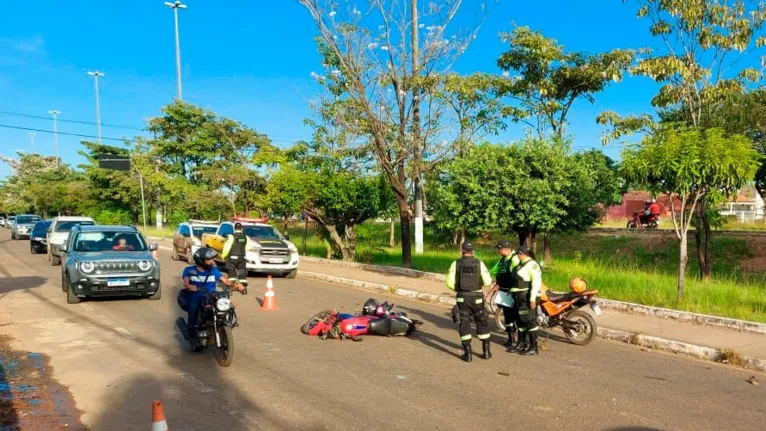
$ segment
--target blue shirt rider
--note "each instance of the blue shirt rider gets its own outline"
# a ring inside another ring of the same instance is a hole
[[[226,275],[221,273],[215,265],[213,258],[217,257],[219,252],[207,247],[203,247],[194,252],[193,259],[195,264],[184,268],[182,275],[184,289],[179,293],[179,304],[185,302],[187,306],[187,330],[190,342],[194,342],[196,338],[196,334],[195,327],[200,308],[204,305],[210,293],[216,292],[217,280],[229,287],[233,284]],[[239,285],[235,288],[239,289]]]

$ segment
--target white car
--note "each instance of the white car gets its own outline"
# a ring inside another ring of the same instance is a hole
[[[96,225],[95,220],[89,217],[75,216],[60,216],[53,219],[47,233],[46,238],[48,246],[48,259],[51,263],[51,266],[58,266],[61,262],[61,255],[59,247],[67,242],[70,232],[75,225]]]

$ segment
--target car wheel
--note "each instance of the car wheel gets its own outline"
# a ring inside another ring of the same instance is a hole
[[[285,278],[290,279],[294,279],[297,275],[297,269],[295,269],[291,271],[290,272],[285,274]]]
[[[39,252],[35,246],[30,242],[30,250],[31,254],[38,254]]]
[[[179,256],[177,248],[175,245],[173,245],[172,258],[173,261],[177,261],[179,260]]]
[[[65,272],[63,271],[62,270],[61,284],[62,292],[66,293],[68,289],[68,284]]]
[[[60,256],[56,256],[52,254],[51,254],[50,258],[51,266],[58,266],[60,263]]]
[[[77,304],[81,302],[81,299],[74,293],[73,288],[70,283],[66,282],[67,292],[67,303],[70,304]]]
[[[193,256],[191,248],[189,248],[186,253],[186,259],[187,263],[192,263],[193,261]]]
[[[12,232],[11,238],[12,240],[16,240],[16,237],[14,233]]]
[[[149,300],[157,300],[161,299],[161,285],[160,285],[157,290],[155,294],[148,296]]]

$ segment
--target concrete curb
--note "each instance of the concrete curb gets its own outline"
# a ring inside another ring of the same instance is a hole
[[[721,350],[709,347],[696,345],[642,334],[599,327],[596,335],[601,338],[678,354],[696,358],[719,362],[722,354]],[[451,306],[456,305],[455,298],[444,296],[422,293],[406,289],[392,287],[382,284],[367,282],[306,271],[298,270],[297,276],[301,277],[387,293],[421,301]],[[754,369],[759,371],[766,372],[766,360],[748,357],[742,357],[745,367]]]
[[[599,305],[605,308],[631,313],[641,314],[699,324],[703,325],[723,327],[740,331],[766,334],[766,324],[722,317],[688,312],[619,301],[598,298]],[[445,276],[441,274],[431,273],[396,267],[347,262],[311,257],[301,257],[305,261],[332,265],[341,267],[361,269],[388,274],[408,276],[442,282],[446,281]]]

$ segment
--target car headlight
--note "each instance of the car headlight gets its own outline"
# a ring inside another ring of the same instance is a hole
[[[91,262],[82,262],[80,265],[80,270],[84,273],[92,273],[95,268],[95,265]]]
[[[216,308],[220,311],[226,311],[230,309],[231,303],[229,299],[227,298],[219,298],[216,303]]]
[[[142,271],[148,271],[152,266],[152,262],[150,261],[140,261],[138,264],[138,268]]]
[[[292,243],[288,243],[288,248],[291,253],[297,253],[298,251],[297,247],[293,244]]]
[[[253,252],[258,252],[260,250],[260,246],[253,246],[255,245],[248,247],[248,251]]]

